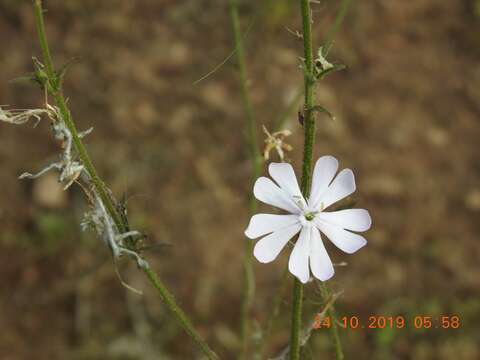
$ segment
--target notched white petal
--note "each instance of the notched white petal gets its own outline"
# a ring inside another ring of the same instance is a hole
[[[367,240],[362,236],[358,234],[348,231],[338,226],[316,219],[315,222],[318,227],[329,239],[336,246],[341,250],[345,252],[350,254],[355,252],[367,244]]]
[[[275,181],[289,196],[294,197],[302,197],[302,195],[292,166],[288,163],[270,163],[269,168],[269,172],[271,176]]]
[[[334,267],[322,241],[319,230],[313,226],[312,231],[311,245],[310,256],[310,267],[313,275],[318,279],[322,281],[325,281],[331,278],[334,274]]]
[[[290,256],[289,261],[288,267],[290,272],[300,280],[304,284],[308,282],[310,276],[309,261],[310,246],[311,230],[311,226],[303,227],[300,233],[299,239],[298,239]]]
[[[318,208],[320,196],[325,192],[332,181],[338,169],[338,160],[332,156],[327,155],[319,158],[316,163],[313,174],[312,183],[312,187],[309,200],[309,205],[314,208]]]
[[[277,207],[291,213],[299,213],[299,209],[297,206],[289,196],[271,180],[265,177],[259,177],[255,183],[254,188],[254,196],[259,200],[269,205]]]
[[[298,215],[286,215],[264,214],[255,214],[251,219],[245,233],[246,236],[251,239],[254,239],[267,234],[295,224],[299,224]]]
[[[336,177],[332,182],[328,188],[319,199],[319,204],[321,204],[324,209],[336,202],[348,196],[353,193],[356,189],[355,180],[354,175],[351,169],[343,169]]]
[[[318,214],[319,219],[320,219],[331,224],[336,225],[348,230],[361,232],[366,231],[371,228],[372,221],[368,211],[364,209],[347,209],[331,212],[322,212]]]
[[[254,248],[254,255],[257,260],[262,263],[268,263],[274,260],[291,238],[297,234],[300,230],[301,226],[299,224],[295,224],[282,229],[272,233],[264,237],[257,242]]]

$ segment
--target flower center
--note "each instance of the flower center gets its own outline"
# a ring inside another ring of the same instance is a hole
[[[305,213],[304,216],[307,221],[312,221],[315,217],[316,213],[312,212],[307,212],[309,213]]]
[[[310,211],[305,211],[299,216],[299,220],[302,226],[311,226],[313,225],[313,221],[318,212]]]

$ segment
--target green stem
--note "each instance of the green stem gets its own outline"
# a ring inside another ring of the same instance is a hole
[[[301,318],[302,314],[303,290],[303,284],[299,280],[295,278],[294,280],[293,295],[292,314],[291,331],[290,342],[289,359],[294,360],[300,359],[300,338],[302,322]]]
[[[162,299],[177,320],[181,323],[183,328],[188,334],[199,346],[208,359],[218,359],[218,356],[211,350],[207,344],[196,331],[194,327],[189,319],[183,311],[177,304],[173,296],[159,279],[157,275],[150,269],[146,268],[144,271],[155,288],[156,288]]]
[[[333,25],[332,25],[327,33],[325,44],[327,53],[330,50],[333,43],[333,39],[341,26],[351,3],[351,0],[342,0],[341,4]],[[263,349],[268,340],[273,322],[278,312],[276,304],[280,302],[287,283],[288,277],[284,275],[273,301],[272,311],[271,311],[260,349]],[[297,89],[293,98],[289,103],[284,111],[276,122],[275,131],[281,130],[285,125],[289,117],[293,113],[304,94],[302,85],[302,88]],[[342,353],[340,341],[337,330],[335,329],[334,339],[338,354]],[[288,274],[288,264],[284,270],[284,274]]]
[[[92,182],[107,210],[111,216],[120,232],[124,232],[126,229],[116,209],[103,181],[101,181],[84,145],[78,135],[78,132],[72,118],[61,89],[56,72],[55,72],[46,36],[42,5],[41,0],[34,0],[34,4],[36,24],[40,45],[42,51],[43,59],[48,79],[48,84],[47,88],[54,99],[57,106],[67,127],[71,133],[74,146],[78,153],[79,157],[90,177]]]
[[[251,162],[251,185],[260,176],[261,166],[261,159],[257,141],[257,130],[247,84],[247,76],[244,47],[239,17],[237,0],[229,0],[229,9],[235,46],[235,53],[237,62],[243,107],[245,115],[246,135]],[[253,301],[255,284],[253,269],[253,241],[246,241],[243,260],[244,274],[243,293],[242,298],[240,331],[242,344],[242,348],[238,358],[242,359],[248,357],[249,346],[251,337],[251,327],[250,314]],[[249,202],[249,209],[250,215],[254,214],[256,210],[257,204],[253,195],[250,195]]]
[[[104,183],[100,178],[83,143],[79,137],[76,127],[66,103],[60,84],[59,80],[54,68],[46,36],[42,5],[41,0],[34,0],[34,5],[36,25],[41,49],[46,72],[48,78],[46,86],[51,96],[53,97],[65,123],[72,135],[73,143],[80,159],[90,177],[92,183],[117,227],[120,232],[125,232],[128,226],[122,219]],[[218,359],[217,355],[210,349],[208,345],[196,331],[191,322],[185,314],[176,303],[172,294],[168,291],[166,287],[152,270],[144,267],[144,271],[152,284],[158,291],[165,304],[185,331],[199,346],[208,359],[214,360]]]
[[[314,105],[314,83],[313,79],[314,69],[313,56],[311,14],[310,4],[309,0],[300,0],[301,6],[303,29],[304,59],[304,134],[304,148],[302,173],[301,190],[303,195],[308,198],[311,185],[312,162],[314,141],[315,141],[315,124],[314,115],[311,110]]]
[[[314,105],[314,86],[313,75],[314,71],[312,37],[312,24],[310,0],[300,0],[303,28],[304,58],[304,76],[305,94],[304,117],[304,149],[301,190],[303,194],[307,199],[311,185],[311,181],[313,149],[315,138],[315,121],[313,112],[311,110]],[[299,360],[300,354],[301,312],[303,292],[303,286],[299,280],[295,279],[295,283],[293,293],[292,323],[290,349],[290,359]],[[336,324],[331,327],[331,331],[338,360],[343,359],[343,354],[337,327]],[[327,284],[322,283],[322,288],[327,295],[329,292]],[[329,311],[333,320],[332,310]],[[340,18],[343,18],[344,13],[341,14]]]
[[[312,159],[313,155],[313,149],[315,138],[315,122],[312,110],[314,103],[314,82],[312,81],[314,68],[313,60],[311,14],[310,4],[310,0],[300,0],[303,29],[304,62],[304,145],[301,188],[302,193],[306,199],[309,194],[309,190],[311,186]],[[302,313],[303,291],[303,284],[295,277],[293,291],[293,300],[290,345],[290,360],[298,360],[300,357],[300,339],[302,322],[301,317]]]

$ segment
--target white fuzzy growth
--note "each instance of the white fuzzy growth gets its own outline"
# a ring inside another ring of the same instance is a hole
[[[128,249],[124,246],[123,240],[131,236],[142,236],[138,231],[131,231],[124,233],[119,233],[118,229],[113,220],[106,210],[101,198],[95,193],[95,208],[89,212],[85,214],[84,219],[81,224],[82,230],[85,230],[90,227],[94,229],[98,236],[109,248],[115,261],[123,255],[127,255],[135,258],[139,267],[143,269],[148,269],[149,265],[144,259],[142,259],[138,253],[132,250]]]
[[[47,113],[52,122],[52,129],[55,139],[62,142],[63,151],[60,156],[60,161],[50,164],[38,172],[33,174],[27,172],[22,174],[19,178],[22,179],[26,178],[35,179],[41,176],[52,169],[56,169],[60,172],[59,177],[59,182],[64,183],[64,190],[68,189],[81,175],[85,169],[82,163],[73,159],[72,154],[72,148],[73,138],[71,132],[66,126],[62,116],[58,108],[53,106],[47,105],[47,109],[41,111]],[[81,138],[92,132],[93,128],[91,128],[79,134]],[[33,117],[37,115],[29,115]]]
[[[323,47],[320,47],[318,50],[317,57],[315,60],[320,66],[321,70],[328,70],[334,67],[334,65],[333,65],[328,61],[323,53]]]

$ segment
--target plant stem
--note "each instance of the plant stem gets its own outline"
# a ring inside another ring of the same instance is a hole
[[[193,326],[191,322],[180,307],[177,304],[173,296],[159,279],[157,275],[150,269],[146,268],[144,271],[155,288],[156,288],[162,299],[177,320],[181,323],[183,328],[188,334],[200,347],[202,351],[207,357],[209,359],[218,359],[218,356],[211,350],[207,344],[196,331]]]
[[[90,177],[92,182],[107,210],[114,221],[120,232],[125,232],[125,227],[115,207],[111,198],[108,194],[105,184],[101,181],[84,145],[78,135],[77,130],[65,101],[57,75],[54,69],[53,62],[51,57],[46,35],[43,14],[42,4],[41,0],[34,0],[34,4],[36,24],[40,45],[42,51],[43,59],[48,79],[48,84],[47,88],[54,99],[57,106],[67,127],[71,133],[74,146],[78,153],[79,157]]]
[[[257,141],[257,130],[247,84],[247,75],[245,57],[242,34],[240,25],[237,0],[229,0],[229,10],[235,46],[235,51],[238,69],[242,100],[245,115],[246,137],[251,163],[251,175],[250,180],[252,187],[254,180],[260,176],[261,166],[261,159]],[[248,358],[249,347],[251,336],[251,323],[250,314],[254,296],[255,284],[253,269],[253,241],[246,241],[243,260],[244,274],[243,292],[242,297],[240,330],[242,346],[239,359]],[[249,198],[249,209],[250,215],[255,214],[257,205],[252,193]]]
[[[91,179],[92,184],[99,195],[109,214],[112,218],[121,234],[128,229],[128,225],[124,223],[104,183],[100,178],[83,143],[79,137],[76,127],[66,103],[61,87],[59,79],[55,71],[48,44],[46,34],[41,0],[33,0],[34,6],[36,25],[46,73],[48,77],[46,87],[52,97],[53,97],[65,123],[72,135],[73,143],[80,159]],[[149,267],[143,269],[152,284],[158,291],[163,301],[168,308],[182,327],[192,339],[196,342],[208,359],[215,360],[219,357],[210,349],[208,345],[196,331],[191,322],[175,301],[174,297],[168,290],[158,277]]]
[[[271,311],[260,349],[263,349],[268,340],[273,323],[278,312],[276,304],[280,302],[284,292],[288,278],[286,275],[288,272],[288,263],[284,271],[284,276],[282,277],[281,284],[278,289],[273,301],[272,311]],[[352,0],[342,0],[340,7],[333,24],[330,28],[327,33],[325,44],[327,54],[333,45],[333,40],[341,25],[345,17]],[[297,89],[294,96],[287,106],[283,113],[279,117],[274,128],[277,131],[281,130],[285,125],[289,117],[294,111],[304,94],[303,87]],[[336,347],[340,349],[337,353],[342,353],[340,341],[337,330],[336,329],[332,331],[337,331],[337,335],[334,336]],[[328,290],[325,284],[322,283],[321,287],[325,287]]]
[[[301,187],[301,191],[305,198],[308,198],[311,180],[313,149],[315,138],[315,122],[312,110],[314,103],[314,89],[313,74],[314,68],[313,60],[311,14],[310,4],[309,0],[300,0],[300,5],[302,18],[303,32],[304,59],[304,146]],[[293,295],[292,316],[289,359],[294,360],[300,359],[300,340],[302,320],[303,284],[295,277],[294,282]]]
[[[304,150],[301,189],[304,196],[307,198],[311,187],[311,181],[313,149],[315,138],[315,119],[311,110],[314,105],[314,67],[313,58],[311,9],[309,0],[300,0],[303,29],[304,59],[304,82],[305,88],[304,121]],[[290,359],[295,360],[299,359],[300,355],[300,344],[301,314],[303,291],[303,284],[296,278],[293,293],[292,327],[291,331],[290,352]],[[343,354],[336,324],[331,329],[335,347],[337,359],[343,359]],[[326,283],[322,283],[321,287],[327,296],[329,292],[328,287]],[[328,310],[334,321],[332,310]],[[341,13],[340,19],[344,16],[344,12]]]

